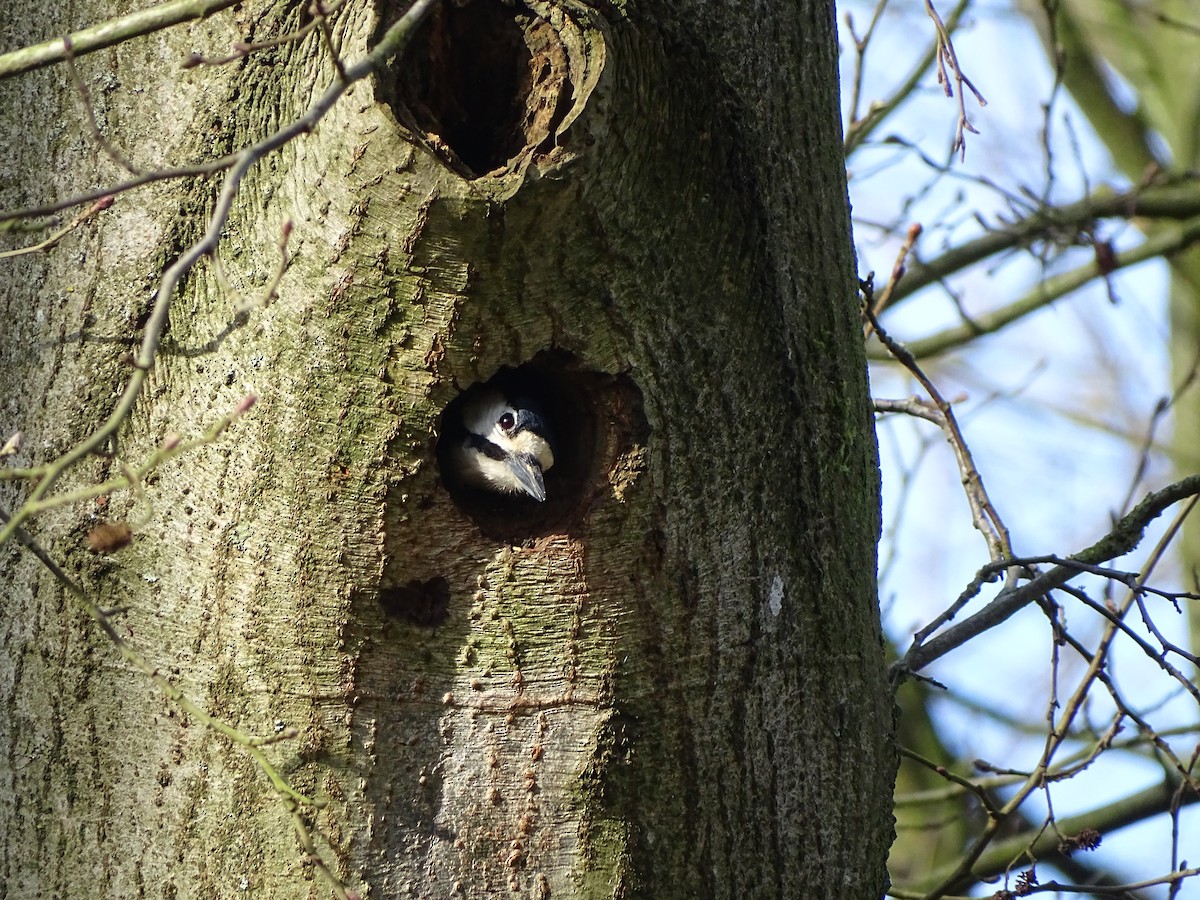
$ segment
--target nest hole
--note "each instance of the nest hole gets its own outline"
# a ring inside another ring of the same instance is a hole
[[[565,50],[552,26],[518,3],[504,3],[493,0],[463,0],[439,5],[416,33],[400,64],[377,78],[377,96],[390,106],[396,118],[424,140],[428,149],[471,178],[503,167],[528,147],[540,147],[548,141],[570,107],[572,95]]]
[[[615,376],[577,369],[570,354],[549,351],[518,367],[502,367],[490,379],[471,385],[450,403],[442,413],[437,453],[442,482],[460,511],[477,524],[485,536],[513,543],[555,532],[569,532],[581,522],[594,498],[608,487],[607,470],[612,464],[608,450],[612,445],[611,387],[619,381]],[[468,485],[457,474],[449,456],[453,447],[465,439],[465,433],[455,424],[461,422],[464,408],[482,391],[496,389],[507,398],[525,398],[544,420],[554,455],[554,465],[543,473],[546,497],[543,502],[522,494],[505,494]]]

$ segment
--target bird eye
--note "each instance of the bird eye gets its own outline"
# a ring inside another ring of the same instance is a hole
[[[498,423],[502,430],[509,431],[515,426],[515,419],[512,413],[506,412],[499,417]]]

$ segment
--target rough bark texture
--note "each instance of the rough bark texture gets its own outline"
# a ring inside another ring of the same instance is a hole
[[[328,803],[309,817],[320,852],[350,887],[376,897],[878,897],[890,838],[891,724],[874,593],[877,488],[840,149],[832,4],[508,5],[481,0],[440,10],[395,70],[355,87],[318,129],[259,166],[243,185],[217,266],[202,263],[183,285],[150,387],[122,435],[118,460],[137,463],[171,432],[197,433],[252,391],[261,401],[226,437],[161,469],[140,498],[83,504],[40,518],[30,530],[109,607],[126,635],[208,711],[254,735],[293,725],[301,736],[269,751],[294,786]],[[1,642],[0,895],[323,897],[328,889],[298,854],[287,811],[242,748],[190,722],[117,656],[36,562],[2,548],[9,583]],[[26,432],[23,465],[60,451],[104,418],[157,272],[199,233],[218,186],[197,180],[131,194],[48,256],[4,263],[1,430]],[[137,42],[78,62],[104,128],[144,165],[227,152],[301,113],[334,74],[319,34],[222,69],[178,70],[185,53],[283,33],[301,24],[298,9],[250,5],[192,29]],[[497,503],[448,491],[436,463],[439,415],[457,392],[502,370],[540,388],[563,433],[545,507]],[[3,186],[6,206],[59,195],[116,177],[81,130],[70,87],[60,68],[5,86],[5,129],[30,121]],[[343,57],[354,61],[403,10],[351,2],[332,28]],[[83,534],[97,516],[132,519],[134,545],[102,560],[83,551]],[[283,220],[294,220],[293,260],[274,303],[236,314],[271,277]],[[97,458],[66,484],[119,471],[115,460]],[[26,41],[79,24],[34,22]]]

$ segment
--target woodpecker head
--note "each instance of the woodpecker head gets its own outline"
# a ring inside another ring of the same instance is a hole
[[[553,466],[554,459],[544,421],[526,402],[506,399],[497,389],[489,387],[467,397],[461,411],[461,436],[456,436],[451,447],[450,459],[456,474],[463,482],[482,489],[507,494],[528,495],[541,502],[547,498],[542,474]]]

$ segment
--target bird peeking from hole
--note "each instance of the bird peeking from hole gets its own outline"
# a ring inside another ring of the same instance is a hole
[[[449,456],[456,475],[465,484],[496,493],[530,496],[538,501],[545,501],[546,495],[543,474],[554,465],[554,456],[545,422],[540,414],[523,398],[507,399],[498,389],[488,387],[464,399],[459,425],[462,433],[454,437]]]

